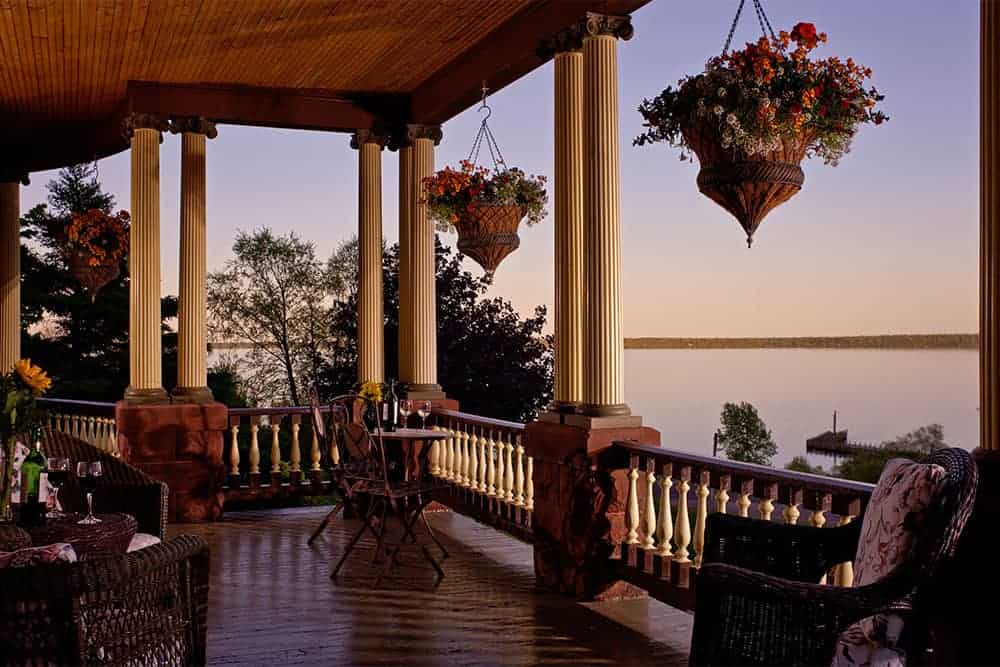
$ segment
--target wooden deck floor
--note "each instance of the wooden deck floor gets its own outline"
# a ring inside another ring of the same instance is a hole
[[[332,558],[340,553],[358,523],[338,519],[310,549],[305,540],[326,511],[321,508],[228,513],[222,523],[172,526],[172,532],[199,534],[211,544],[212,554],[208,649],[210,664],[439,665],[532,665],[543,664],[686,665],[692,619],[689,615],[650,599],[582,604],[566,597],[536,590],[533,579],[531,547],[452,512],[430,514],[431,523],[452,555],[442,562],[447,576],[436,586],[433,571],[415,555],[406,554],[402,574],[372,591],[376,570],[370,563],[374,541],[363,542],[335,583],[329,579]]]

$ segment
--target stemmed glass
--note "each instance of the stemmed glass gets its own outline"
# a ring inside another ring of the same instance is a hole
[[[422,426],[425,431],[427,427],[426,424],[426,419],[430,414],[432,407],[431,401],[425,401],[420,404],[417,414],[421,417],[423,423]]]
[[[48,482],[54,489],[53,494],[55,501],[53,510],[47,513],[47,518],[58,518],[63,516],[59,502],[58,494],[61,487],[68,479],[70,468],[70,463],[67,458],[59,457],[50,457],[47,462],[47,474]]]
[[[404,429],[408,427],[408,418],[413,411],[413,404],[411,400],[405,399],[400,402],[400,413],[402,416],[402,426]]]
[[[101,462],[78,462],[76,472],[80,484],[86,493],[87,505],[88,512],[86,517],[77,522],[78,524],[89,525],[103,522],[93,514],[93,494],[96,489],[98,481],[103,472]]]

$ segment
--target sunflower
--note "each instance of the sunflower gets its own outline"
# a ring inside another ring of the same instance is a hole
[[[382,388],[380,383],[372,381],[364,382],[359,391],[359,395],[365,400],[370,403],[377,403],[382,401]]]
[[[15,370],[22,382],[30,388],[34,395],[39,396],[43,394],[50,388],[52,381],[43,369],[38,366],[32,365],[30,359],[21,359],[15,363]]]

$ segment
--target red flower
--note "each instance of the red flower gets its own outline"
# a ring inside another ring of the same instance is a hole
[[[791,37],[797,41],[804,42],[814,42],[817,38],[817,32],[814,24],[806,22],[800,22],[794,26],[791,35]]]

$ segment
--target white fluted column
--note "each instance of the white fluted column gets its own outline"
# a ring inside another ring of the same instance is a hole
[[[358,130],[352,139],[351,146],[359,151],[359,215],[358,244],[359,248],[358,267],[359,285],[357,310],[358,350],[358,382],[374,381],[382,383],[384,379],[382,252],[381,161],[381,152],[385,142],[384,137],[366,130]]]
[[[160,286],[161,280],[160,257],[159,147],[163,130],[167,129],[167,122],[162,118],[146,114],[133,114],[125,120],[125,131],[131,142],[131,208],[132,218],[130,230],[129,267],[130,276],[129,325],[130,384],[125,393],[125,401],[137,403],[166,401],[167,396],[162,386],[162,346],[160,308]]]
[[[411,384],[413,377],[410,347],[411,339],[409,326],[411,318],[410,311],[412,300],[410,293],[410,209],[412,201],[411,192],[413,182],[412,173],[413,150],[411,146],[405,144],[399,148],[399,244],[398,307],[398,360],[400,381],[405,384]]]
[[[620,189],[617,60],[617,40],[631,38],[632,30],[629,18],[589,14],[583,25],[584,152],[583,156],[584,216],[583,235],[585,288],[583,361],[584,375],[582,412],[593,417],[629,416],[630,412],[624,401],[623,350],[621,299]]]
[[[995,0],[984,0],[980,5],[981,30],[980,35],[980,245],[980,394],[981,448],[1000,452],[1000,3]]]
[[[579,47],[577,30],[561,42],[568,43],[569,50],[556,53],[554,59],[555,81],[555,124],[554,220],[555,224],[554,397],[553,410],[572,411],[583,400],[583,315],[584,281],[583,258],[583,54]]]
[[[2,181],[0,185],[0,374],[10,371],[20,357],[21,318],[20,297],[20,236],[19,213],[19,183],[15,181]]]
[[[407,142],[412,148],[409,193],[410,200],[408,213],[409,221],[408,258],[406,265],[408,272],[408,290],[399,297],[409,299],[405,334],[409,339],[406,345],[410,355],[409,378],[403,378],[408,386],[407,397],[432,399],[445,397],[437,380],[435,228],[425,205],[422,183],[424,179],[434,174],[434,148],[441,139],[440,126],[407,125]]]
[[[206,284],[207,274],[206,219],[206,139],[218,136],[214,123],[201,118],[173,119],[170,132],[182,134],[181,175],[181,191],[178,318],[178,385],[173,392],[174,398],[188,402],[210,402],[213,397],[207,385],[207,336],[206,329],[207,307]]]

